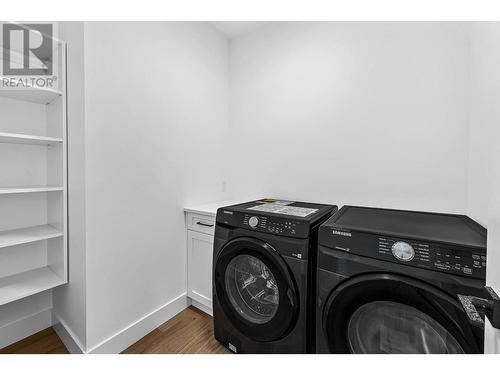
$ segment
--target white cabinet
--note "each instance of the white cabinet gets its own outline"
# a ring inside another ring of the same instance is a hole
[[[214,237],[216,214],[218,208],[242,202],[234,201],[223,201],[185,208],[185,216],[187,247],[187,294],[192,305],[212,315],[212,273],[213,251]]]
[[[215,212],[209,211],[204,213],[198,212],[190,212],[186,211],[187,257],[187,296],[190,298],[193,305],[212,315],[212,266],[213,248],[215,224]]]
[[[198,306],[204,310],[211,313],[212,307],[212,266],[213,246],[214,236],[198,232],[191,230],[187,230],[188,270],[188,289],[187,294],[192,300],[202,305],[202,307]]]
[[[214,235],[215,225],[215,216],[208,215],[204,215],[193,213],[188,213],[187,218],[187,226],[188,230],[192,230],[192,231],[204,233],[212,236]]]

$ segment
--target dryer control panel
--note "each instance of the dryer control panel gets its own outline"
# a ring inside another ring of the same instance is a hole
[[[393,257],[398,261],[415,264],[427,268],[433,268],[437,270],[463,275],[474,275],[481,278],[485,277],[486,271],[486,255],[479,250],[468,249],[464,248],[460,249],[455,247],[406,239],[393,238],[385,236],[383,237],[378,237],[378,253],[385,257]],[[400,252],[404,247],[408,253],[412,253],[414,255],[406,259],[401,257]]]
[[[411,239],[386,236],[336,228],[336,229],[329,228],[328,238],[323,234],[323,245],[339,250],[359,255],[416,267],[481,279],[485,279],[486,271],[486,252],[482,249],[469,248]]]
[[[485,228],[465,215],[388,209],[353,206],[345,206],[320,226],[318,243],[322,246],[384,261],[484,280],[486,272],[486,246],[487,232]]]

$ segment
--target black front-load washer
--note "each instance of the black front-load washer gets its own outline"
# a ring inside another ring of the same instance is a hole
[[[221,208],[217,211],[213,263],[213,299],[214,333],[216,339],[231,350],[238,353],[303,353],[314,352],[314,296],[317,238],[318,227],[337,210],[337,206],[267,199]]]
[[[318,353],[483,353],[484,326],[471,323],[458,298],[458,294],[485,297],[486,241],[486,230],[466,216],[345,206],[320,227],[319,236],[316,335]]]

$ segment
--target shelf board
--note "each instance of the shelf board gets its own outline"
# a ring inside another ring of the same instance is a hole
[[[39,136],[28,135],[22,134],[8,133],[0,132],[0,143],[28,144],[33,145],[50,145],[64,142],[62,138],[58,138]]]
[[[55,186],[19,186],[17,187],[6,187],[0,188],[0,195],[9,194],[35,193],[44,192],[63,191],[64,189],[63,187]]]
[[[0,248],[24,244],[39,241],[55,238],[63,236],[63,232],[49,225],[39,225],[41,226],[36,226],[4,231],[0,231]]]
[[[0,278],[0,306],[29,296],[30,296],[66,283],[65,281],[54,273],[49,267],[43,267],[6,277]]]
[[[32,87],[28,88],[21,88],[17,89],[13,88],[4,88],[0,89],[0,96],[12,99],[42,104],[47,104],[51,102],[58,97],[62,95],[61,91],[48,88],[39,88]]]

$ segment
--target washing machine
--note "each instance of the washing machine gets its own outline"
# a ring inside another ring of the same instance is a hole
[[[317,353],[483,353],[484,323],[481,316],[469,317],[460,299],[460,295],[470,295],[485,298],[486,242],[486,229],[466,216],[349,206],[345,206],[320,227],[319,233],[316,337]]]
[[[263,199],[222,208],[217,211],[214,243],[213,266],[213,303],[214,335],[218,341],[235,353],[314,353],[315,278],[318,227],[337,210],[337,206],[269,199]]]

